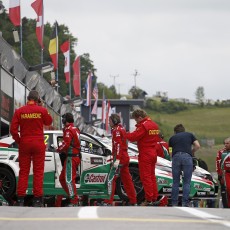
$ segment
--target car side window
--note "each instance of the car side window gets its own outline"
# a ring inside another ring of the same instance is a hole
[[[44,142],[46,147],[46,151],[52,151],[53,150],[52,146],[53,142],[50,134],[45,134],[44,137]]]
[[[81,152],[89,153],[91,154],[98,155],[102,156],[104,154],[103,149],[99,146],[90,142],[83,140],[81,140]]]
[[[10,148],[14,148],[18,149],[18,144],[15,142],[14,142],[8,147]]]

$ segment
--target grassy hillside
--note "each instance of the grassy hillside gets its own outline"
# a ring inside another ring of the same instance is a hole
[[[214,139],[215,144],[212,148],[204,146],[197,152],[196,156],[206,161],[209,167],[209,171],[214,172],[215,170],[215,159],[217,150],[223,147],[223,141],[225,138],[230,136],[230,129],[229,120],[230,108],[213,108],[200,108],[192,109],[174,114],[162,114],[156,113],[152,111],[147,111],[151,118],[158,123],[165,137],[166,142],[173,133],[173,129],[176,124],[182,123],[185,127],[187,131],[194,133],[202,145],[203,140],[208,139]]]

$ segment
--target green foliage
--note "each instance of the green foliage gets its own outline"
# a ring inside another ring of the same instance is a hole
[[[132,99],[137,99],[144,98],[145,94],[144,95],[145,92],[141,89],[138,87],[133,86],[129,91],[128,94],[132,96]]]
[[[198,87],[195,93],[196,99],[198,103],[200,106],[204,106],[205,93],[204,92],[204,87],[200,86],[201,87]]]
[[[49,23],[44,24],[44,37],[43,41],[44,43],[44,47],[43,51],[42,51],[37,39],[36,32],[36,20],[24,17],[22,20],[22,35],[23,53],[23,57],[27,62],[31,66],[41,63],[41,59],[43,59],[43,62],[51,61],[48,49],[51,35],[53,31],[53,26]],[[59,92],[62,96],[66,96],[69,92],[69,84],[65,84],[64,65],[64,56],[60,49],[60,45],[65,41],[69,39],[71,41],[70,60],[71,66],[75,59],[76,55],[74,49],[74,44],[77,40],[70,32],[67,26],[60,24],[58,31],[59,50],[58,57],[58,76]],[[15,43],[13,36],[12,29],[18,30],[20,35],[19,27],[15,28],[9,19],[8,15],[5,11],[3,14],[0,14],[0,30],[4,39],[20,54],[20,43]],[[84,86],[86,81],[89,70],[93,71],[96,76],[96,70],[92,61],[89,54],[81,54],[81,81],[82,91],[84,90]],[[51,79],[50,73],[44,75],[44,78],[49,82]],[[71,95],[73,95],[73,86],[72,88]]]
[[[171,135],[173,135],[173,129],[176,124],[182,123],[185,127],[187,131],[194,133],[199,140],[204,139],[214,139],[216,144],[222,144],[224,139],[229,136],[230,131],[230,127],[228,124],[230,108],[219,108],[214,107],[210,108],[189,108],[188,110],[179,112],[175,114],[157,113],[151,110],[147,110],[151,117],[159,124],[160,128],[164,134],[165,138],[168,140]]]
[[[188,105],[184,103],[176,101],[171,100],[169,101],[163,102],[151,99],[147,99],[146,104],[146,108],[160,113],[164,113],[171,114],[176,113],[180,111],[183,111],[188,109]]]
[[[152,110],[146,110],[152,119],[157,122],[161,130],[164,135],[166,142],[173,134],[173,129],[175,125],[181,123],[185,126],[186,130],[195,134],[201,144],[203,139],[215,139],[215,145],[211,147],[202,146],[196,154],[196,158],[200,158],[206,162],[208,166],[210,172],[215,172],[215,162],[216,154],[219,149],[223,148],[223,141],[225,138],[230,136],[230,127],[228,123],[229,119],[230,109],[229,107],[224,108],[220,108],[214,106],[207,108],[197,108],[189,107],[189,110],[179,112],[174,114],[158,113]]]

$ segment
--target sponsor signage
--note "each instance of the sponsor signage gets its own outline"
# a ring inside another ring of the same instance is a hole
[[[103,163],[103,158],[99,157],[92,157],[90,158],[91,164],[93,164],[102,165]]]
[[[205,196],[206,194],[206,192],[197,192],[197,195],[200,196]]]
[[[165,193],[169,193],[170,192],[171,193],[172,192],[172,188],[163,188],[163,192]]]
[[[106,182],[107,174],[108,173],[87,173],[84,178],[84,183],[87,184],[104,184]]]

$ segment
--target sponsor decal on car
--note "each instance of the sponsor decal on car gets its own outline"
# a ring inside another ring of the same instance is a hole
[[[163,188],[163,192],[165,193],[169,193],[170,192],[171,193],[172,192],[172,188]]]
[[[201,190],[204,188],[202,187],[201,184],[194,183],[194,188]]]
[[[168,180],[163,179],[165,178],[158,178],[157,181],[159,185],[167,185],[169,183]]]
[[[91,164],[93,164],[102,165],[103,163],[103,158],[99,157],[92,157],[90,158]]]
[[[205,196],[206,194],[206,192],[197,192],[197,195],[200,196]]]
[[[87,173],[84,178],[84,183],[87,184],[104,184],[106,180],[107,176],[107,173]]]

